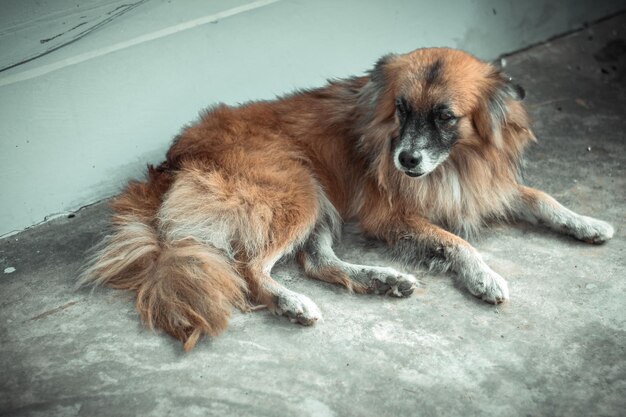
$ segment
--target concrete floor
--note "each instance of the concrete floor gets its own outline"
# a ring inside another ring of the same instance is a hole
[[[626,15],[621,15],[576,33],[508,57],[506,70],[525,86],[539,141],[529,152],[526,179],[530,185],[546,190],[573,210],[607,220],[616,227],[616,237],[606,245],[591,246],[530,226],[497,226],[474,243],[492,267],[510,281],[511,302],[499,307],[489,306],[458,290],[448,277],[416,271],[425,286],[408,300],[349,295],[343,289],[304,278],[292,262],[278,267],[274,275],[292,289],[309,295],[320,307],[326,320],[309,329],[263,312],[235,314],[228,332],[214,340],[203,340],[193,352],[184,354],[178,341],[142,328],[129,295],[107,289],[91,293],[73,290],[76,273],[84,259],[86,250],[106,232],[108,212],[103,203],[84,209],[71,218],[54,221],[0,241],[0,414],[26,416],[78,415],[153,416],[170,415],[305,416],[380,416],[384,415],[623,416],[626,409],[626,251]],[[348,226],[338,251],[346,260],[388,265],[376,244],[365,241]]]

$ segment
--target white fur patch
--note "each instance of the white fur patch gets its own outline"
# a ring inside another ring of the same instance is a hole
[[[316,304],[307,296],[289,290],[283,287],[279,287],[275,292],[277,299],[274,313],[287,316],[291,321],[306,325],[312,325],[323,317]]]
[[[420,163],[412,171],[418,172],[425,175],[433,171],[448,158],[449,154],[447,152],[435,154],[425,149],[419,151]],[[394,155],[393,159],[395,167],[402,172],[408,170],[400,164],[400,153],[409,150],[399,146],[394,152]]]
[[[385,267],[368,266],[348,264],[343,262],[344,268],[350,272],[350,276],[357,281],[368,286],[377,294],[389,295],[396,297],[406,297],[412,294],[413,290],[418,285],[417,280],[413,275],[401,273],[393,268]]]
[[[536,204],[532,204],[523,206],[520,215],[527,220],[535,223],[540,220],[554,230],[567,233],[580,240],[592,243],[602,243],[612,238],[614,234],[614,229],[609,223],[590,217],[580,215],[568,209],[546,194],[540,193]]]
[[[178,216],[164,203],[159,213],[163,230],[164,230],[169,241],[173,241],[180,240],[192,237],[204,243],[207,243],[214,247],[222,250],[226,253],[232,253],[231,243],[236,233],[234,226],[228,217],[220,215],[216,213],[203,213],[203,216],[195,216],[191,213],[184,217]]]
[[[479,253],[471,248],[459,248],[452,261],[454,264],[453,269],[457,271],[459,280],[465,285],[469,292],[485,301],[496,305],[509,299],[509,293],[507,281],[490,268],[482,259]]]
[[[428,174],[438,167],[442,162],[446,160],[449,154],[448,153],[436,154],[436,155],[432,153],[427,150],[420,151],[421,162],[418,168],[419,171],[424,174]]]
[[[449,191],[450,196],[454,205],[459,206],[462,204],[462,191],[460,182],[458,174],[454,167],[450,166],[448,170],[445,170],[443,174],[444,176],[445,186],[447,186]]]

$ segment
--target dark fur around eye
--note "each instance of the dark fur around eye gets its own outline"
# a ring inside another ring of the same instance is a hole
[[[410,108],[408,103],[404,97],[398,97],[396,100],[396,108],[398,112],[398,114],[402,116],[406,116],[410,111]]]

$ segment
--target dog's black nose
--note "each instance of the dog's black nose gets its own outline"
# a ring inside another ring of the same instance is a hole
[[[416,167],[420,162],[421,161],[421,157],[417,154],[406,151],[402,151],[399,155],[399,161],[402,166],[408,169],[412,169]]]

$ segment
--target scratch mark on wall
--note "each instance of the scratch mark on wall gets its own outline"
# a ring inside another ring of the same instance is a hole
[[[87,52],[52,63],[6,76],[0,79],[0,87],[35,78],[69,66],[74,65],[102,56],[125,49],[130,47],[162,38],[220,20],[281,1],[282,0],[260,0],[210,15],[178,24],[131,39],[92,51]],[[0,72],[18,65],[16,64],[2,70]],[[32,58],[21,63],[31,61],[37,58]]]
[[[76,42],[91,33],[99,29],[132,10],[150,0],[141,0],[135,3],[130,4],[126,7],[113,14],[109,17],[86,29],[67,41],[41,52],[26,58],[0,69],[0,73],[35,60]],[[83,25],[87,24],[87,22],[83,22],[69,30],[65,32],[39,42],[43,44],[59,37]],[[118,6],[115,10],[119,10]]]
[[[44,39],[40,40],[41,45],[66,34],[82,26],[87,24],[87,22],[83,22],[75,26],[67,31],[63,32],[49,38]],[[66,43],[63,46],[68,44]],[[0,71],[1,73],[1,69]]]

